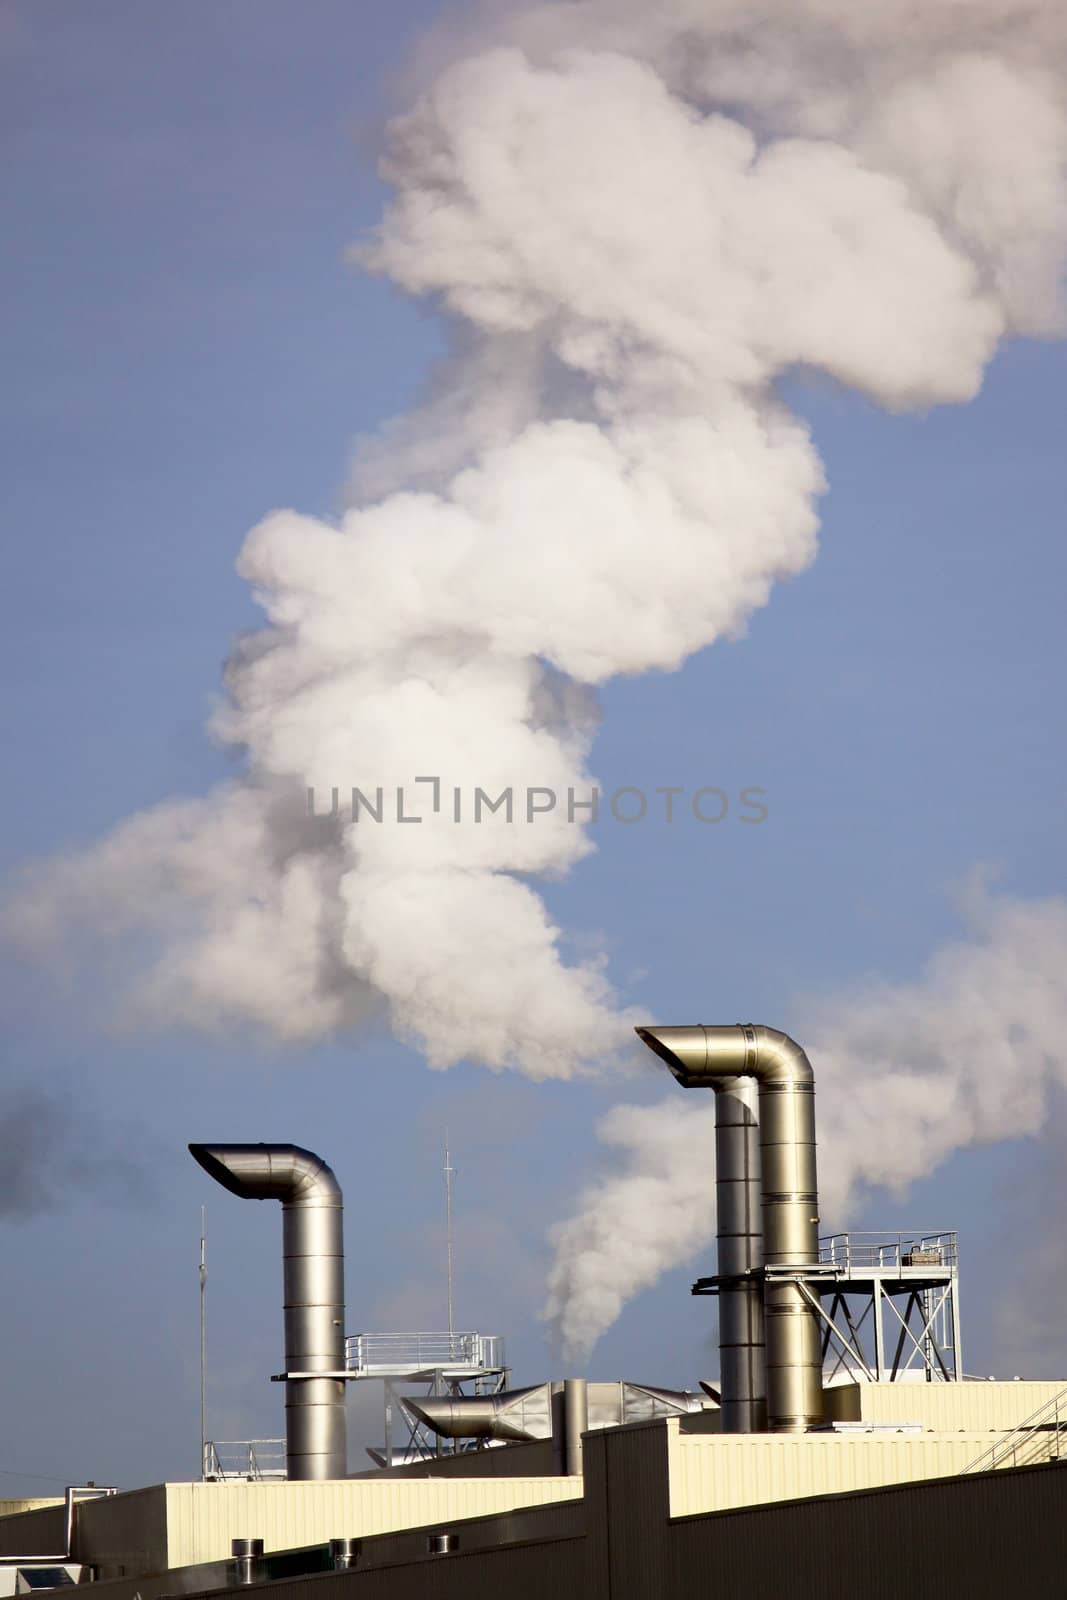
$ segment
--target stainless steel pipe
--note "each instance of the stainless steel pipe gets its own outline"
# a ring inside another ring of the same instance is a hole
[[[723,1094],[725,1084],[738,1077],[757,1081],[764,1266],[804,1268],[818,1263],[818,1211],[814,1119],[814,1077],[803,1049],[784,1033],[759,1025],[746,1025],[637,1028],[639,1037],[664,1060],[684,1087],[709,1087]],[[766,1281],[763,1296],[767,1386],[767,1424],[772,1431],[802,1431],[821,1420],[821,1343],[817,1315],[797,1283]]]
[[[580,1476],[583,1472],[583,1433],[588,1431],[588,1390],[587,1381],[583,1379],[568,1379],[564,1381],[562,1402],[563,1418],[564,1470],[567,1476]]]
[[[336,1537],[329,1540],[329,1549],[333,1570],[338,1571],[349,1570],[358,1565],[361,1549],[361,1540],[353,1537]]]
[[[767,1428],[766,1377],[763,1292],[760,1270],[763,1264],[758,1097],[758,1084],[754,1078],[740,1076],[723,1078],[716,1088],[716,1170],[718,1274],[737,1281],[720,1287],[718,1301],[722,1429],[730,1433],[762,1432]]]
[[[236,1538],[231,1541],[231,1551],[234,1565],[233,1570],[235,1584],[243,1586],[252,1585],[257,1581],[264,1551],[264,1540],[256,1538]]]
[[[287,1374],[337,1373],[344,1370],[343,1219],[342,1192],[330,1167],[313,1153],[292,1145],[242,1144],[191,1144],[189,1148],[196,1161],[221,1185],[242,1198],[276,1199],[282,1202],[285,1362]],[[288,1377],[285,1404],[288,1477],[292,1480],[343,1478],[347,1469],[344,1382],[336,1378]]]

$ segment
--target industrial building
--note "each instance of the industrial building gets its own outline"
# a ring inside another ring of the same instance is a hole
[[[963,1371],[954,1232],[819,1236],[813,1072],[800,1046],[775,1030],[749,1026],[639,1029],[683,1085],[715,1092],[718,1273],[693,1287],[719,1299],[720,1376],[694,1393],[639,1383],[558,1382],[508,1389],[499,1342],[477,1335],[411,1336],[403,1346],[344,1333],[342,1201],[336,1178],[321,1158],[287,1145],[191,1145],[207,1173],[238,1196],[279,1199],[283,1212],[286,1468],[262,1468],[252,1451],[230,1472],[214,1445],[201,1482],[156,1485],[126,1492],[72,1487],[62,1500],[0,1504],[0,1595],[92,1581],[104,1600],[144,1600],[262,1586],[282,1600],[343,1600],[343,1596],[582,1596],[650,1600],[743,1587],[746,1596],[1031,1593],[1062,1590],[1067,1564],[1067,1474],[1059,1470],[1067,1423],[1067,1383],[970,1381]],[[379,1470],[352,1470],[346,1443],[345,1385],[376,1379],[407,1432],[398,1453],[389,1438]]]

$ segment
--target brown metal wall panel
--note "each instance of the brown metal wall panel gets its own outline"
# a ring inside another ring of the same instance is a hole
[[[606,1462],[608,1432],[600,1431],[583,1437],[584,1500],[587,1535],[587,1545],[585,1569],[587,1587],[582,1600],[610,1600],[608,1544],[609,1515]]]
[[[458,1552],[433,1558],[426,1551],[427,1528],[366,1539],[356,1571],[271,1583],[266,1600],[517,1600],[694,1600],[694,1596],[739,1596],[746,1600],[899,1600],[903,1594],[925,1600],[966,1597],[1061,1595],[1067,1580],[1067,1471],[1057,1466],[1023,1468],[669,1520],[662,1513],[663,1488],[635,1430],[605,1480],[597,1470],[598,1441],[594,1443],[592,1480],[600,1492],[588,1507],[589,1537],[578,1532],[582,1506],[553,1506],[460,1525]],[[488,1543],[516,1530],[521,1520],[523,1539],[517,1543]],[[225,1600],[233,1591],[212,1590],[211,1594]]]
[[[272,1584],[268,1600],[380,1600],[503,1600],[584,1600],[588,1593],[585,1571],[586,1539],[541,1540],[533,1543],[431,1557],[425,1552],[425,1537],[418,1555],[395,1564]],[[212,1592],[205,1600],[232,1600],[233,1589]]]
[[[75,1508],[74,1551],[78,1560],[95,1566],[103,1579],[165,1571],[169,1565],[166,1486],[158,1485],[85,1502]]]
[[[816,1595],[823,1600],[900,1600],[900,1596],[935,1597],[1061,1594],[1067,1583],[1067,1472],[1055,1465],[948,1479],[683,1519],[670,1526],[668,1568],[655,1600],[686,1600],[705,1591],[741,1595],[747,1600]],[[611,1600],[652,1600],[653,1590],[615,1588]]]
[[[163,1485],[82,1502],[75,1506],[73,1559],[98,1567],[103,1578],[166,1570],[168,1559],[166,1531],[166,1492]],[[7,1554],[58,1554],[64,1550],[66,1537],[66,1509],[64,1504],[0,1520],[0,1558]]]
[[[599,1558],[606,1561],[603,1583],[607,1600],[617,1600],[625,1594],[660,1596],[666,1555],[665,1546],[669,1517],[668,1438],[666,1425],[617,1430],[606,1436],[602,1471],[605,1475],[606,1551]]]
[[[62,1551],[65,1539],[65,1506],[61,1504],[54,1507],[32,1510],[4,1517],[0,1522],[0,1557],[7,1554],[55,1554]]]
[[[458,1534],[462,1556],[546,1542],[578,1541],[584,1539],[586,1527],[586,1509],[581,1501],[515,1511],[469,1522],[441,1522],[362,1540],[359,1568],[361,1572],[417,1563],[427,1558],[427,1536],[433,1531],[452,1531]]]

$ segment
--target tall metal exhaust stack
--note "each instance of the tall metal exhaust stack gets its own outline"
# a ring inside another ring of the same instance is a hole
[[[341,1189],[330,1167],[316,1155],[297,1146],[277,1144],[190,1144],[190,1153],[211,1177],[240,1198],[277,1199],[282,1203],[286,1396],[287,1471],[290,1481],[343,1478],[347,1469],[344,1381],[336,1378],[313,1376],[344,1371],[343,1211]]]
[[[758,1393],[763,1356],[758,1334],[759,1268],[805,1268],[818,1263],[818,1205],[815,1150],[813,1073],[804,1051],[789,1036],[774,1029],[748,1024],[731,1026],[641,1027],[635,1031],[666,1063],[683,1087],[709,1087],[717,1093],[717,1154],[719,1162],[719,1275],[738,1280],[719,1289],[724,1425],[729,1432],[758,1428]],[[821,1342],[817,1313],[799,1283],[773,1274],[763,1278],[767,1426],[773,1431],[801,1432],[822,1419]],[[746,1144],[753,1132],[744,1103],[737,1104],[738,1082],[747,1079],[758,1085],[759,1175],[754,1174]],[[751,1217],[756,1185],[761,1195],[762,1259],[758,1255]]]

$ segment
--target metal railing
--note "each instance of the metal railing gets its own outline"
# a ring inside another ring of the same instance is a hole
[[[253,1439],[230,1441],[204,1441],[203,1476],[205,1481],[236,1479],[258,1481],[286,1479],[286,1441],[282,1439]]]
[[[832,1266],[846,1273],[929,1266],[933,1268],[958,1268],[958,1236],[955,1230],[929,1232],[844,1232],[822,1237],[819,1242],[820,1263]]]
[[[504,1339],[500,1336],[489,1336],[468,1332],[419,1332],[415,1333],[385,1333],[348,1335],[345,1342],[346,1367],[350,1372],[387,1374],[393,1372],[443,1370],[458,1368],[471,1371],[494,1371],[504,1367]]]
[[[1067,1428],[1067,1387],[1057,1393],[1009,1432],[1002,1434],[992,1446],[962,1469],[963,1473],[991,1470],[1005,1464],[1009,1457],[1011,1466],[1021,1465],[1038,1460],[1057,1460],[1060,1456],[1061,1435]]]

